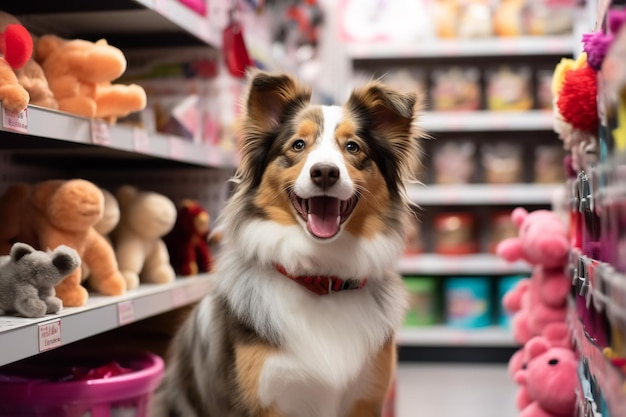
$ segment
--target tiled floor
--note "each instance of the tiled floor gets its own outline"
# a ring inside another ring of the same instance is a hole
[[[518,415],[514,403],[516,388],[513,382],[509,379],[505,365],[482,365],[444,364],[430,365],[401,363],[398,370],[398,381],[396,399],[396,417],[513,417]]]

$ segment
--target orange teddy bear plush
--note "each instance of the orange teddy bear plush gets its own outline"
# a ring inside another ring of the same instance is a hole
[[[105,295],[120,295],[126,291],[126,282],[119,270],[112,246],[94,227],[102,218],[104,207],[104,197],[102,191],[93,183],[80,179],[71,180],[54,180],[44,181],[33,186],[30,198],[35,229],[40,247],[44,249],[53,248],[63,244],[75,249],[90,272],[89,284],[96,291]],[[65,306],[80,306],[86,303],[88,296],[86,289],[81,285],[82,270],[80,267],[55,287],[57,295]]]
[[[145,108],[147,100],[145,90],[136,84],[128,85],[112,85],[112,81],[118,78],[125,72],[127,63],[124,54],[117,48],[108,44],[104,39],[94,42],[78,39],[66,40],[54,35],[43,35],[37,42],[35,48],[35,59],[39,62],[43,69],[51,89],[59,105],[59,110],[90,118],[97,117],[113,123],[116,119]]]

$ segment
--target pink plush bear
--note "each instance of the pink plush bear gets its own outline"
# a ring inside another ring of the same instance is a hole
[[[570,417],[574,415],[576,399],[575,391],[578,381],[577,372],[578,360],[574,352],[569,348],[551,346],[550,341],[541,335],[532,339],[525,345],[523,353],[525,366],[518,370],[515,374],[515,381],[526,389],[527,399],[532,401],[520,412],[520,417]]]
[[[562,323],[551,323],[544,328],[541,335],[549,342],[552,347],[558,347],[567,349],[571,349],[571,343],[567,324]],[[508,373],[513,381],[517,373],[527,368],[526,360],[527,360],[525,349],[526,348],[522,347],[512,355],[508,363]],[[533,402],[525,384],[519,384],[516,396],[516,405],[518,410],[522,410]]]
[[[524,343],[534,336],[539,335],[548,324],[565,321],[565,303],[571,284],[564,271],[569,249],[569,244],[567,228],[556,214],[547,210],[540,210],[529,213],[524,208],[516,208],[512,214],[512,218],[519,228],[519,237],[503,240],[497,247],[497,254],[509,261],[525,260],[534,266],[531,278],[520,282],[504,296],[503,305],[506,310],[515,313],[512,322],[514,337],[520,343]]]
[[[519,229],[519,236],[515,238],[510,238],[500,242],[497,248],[497,254],[507,260],[512,261],[523,259],[533,265],[541,265],[548,268],[560,268],[566,263],[569,249],[569,244],[567,227],[554,212],[547,210],[539,210],[529,213],[524,208],[518,207],[512,213],[512,219]]]

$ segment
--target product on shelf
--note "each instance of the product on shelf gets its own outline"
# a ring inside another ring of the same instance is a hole
[[[494,212],[490,217],[490,223],[489,236],[488,251],[491,253],[495,253],[498,244],[502,241],[509,238],[516,237],[518,233],[517,225],[512,220],[510,211]]]
[[[78,39],[67,40],[54,35],[44,35],[37,40],[35,48],[35,59],[42,67],[51,89],[59,105],[59,110],[90,118],[97,117],[113,122],[122,117],[145,108],[147,99],[144,89],[136,84],[127,85],[111,83],[125,73],[127,62],[122,51],[103,40],[94,42]]]
[[[523,35],[522,12],[525,4],[525,0],[500,0],[494,10],[493,19],[494,32],[499,36],[504,37],[517,37]]]
[[[474,142],[469,140],[457,140],[444,142],[436,147],[433,156],[434,178],[434,182],[438,184],[467,184],[472,182],[476,173],[476,146]]]
[[[533,100],[531,84],[531,78],[532,72],[529,66],[518,66],[514,68],[507,65],[503,65],[496,69],[491,69],[486,72],[486,82],[487,86],[486,93],[487,109],[494,111],[517,111],[530,110],[533,106]]]
[[[491,14],[491,7],[488,1],[484,0],[467,0],[460,3],[463,5],[457,25],[457,33],[460,38],[478,38],[489,37],[493,35],[492,19]]]
[[[135,187],[128,185],[124,185],[117,190],[116,194],[120,207],[120,222],[112,235],[120,270],[126,281],[128,289],[136,289],[140,282],[167,283],[175,280],[175,272],[171,265],[167,248],[162,239],[173,227],[176,221],[177,211],[173,202],[165,196],[155,192],[139,190]]]
[[[173,228],[163,239],[167,246],[170,257],[170,262],[178,275],[186,276],[209,272],[213,266],[213,258],[209,247],[210,217],[208,212],[196,201],[187,199],[182,201],[179,205],[175,224]]]
[[[475,234],[476,230],[476,217],[469,213],[441,213],[434,218],[435,252],[444,255],[456,255],[476,253],[478,250],[478,244]]]
[[[411,327],[418,326],[431,325],[437,322],[438,318],[437,289],[437,278],[429,277],[420,277],[408,276],[403,278],[410,296],[409,301],[410,307],[405,319],[405,326]]]
[[[536,79],[536,92],[537,108],[543,110],[553,110],[553,97],[551,88],[552,84],[552,78],[553,70],[540,70],[542,69],[536,71],[535,75]]]
[[[450,277],[445,280],[444,287],[446,322],[449,326],[465,328],[478,328],[492,325],[492,308],[490,279],[486,277]]]
[[[0,314],[15,313],[24,317],[42,317],[46,314],[55,314],[63,308],[61,299],[55,297],[54,286],[59,284],[64,278],[75,270],[80,264],[80,258],[76,251],[64,245],[60,245],[52,251],[38,251],[29,245],[18,242],[13,245],[9,255],[0,257]]]
[[[457,26],[459,17],[461,10],[461,6],[459,0],[437,0],[432,3],[432,11],[435,28],[435,32],[439,38],[455,38],[457,35]]]
[[[526,279],[522,276],[516,275],[518,276],[508,276],[502,277],[498,279],[497,287],[498,303],[498,324],[503,327],[510,328],[511,326],[511,321],[513,317],[513,313],[504,308],[502,301],[507,293],[513,289],[521,280]]]
[[[479,110],[481,106],[481,91],[479,83],[480,71],[474,67],[464,67],[454,66],[447,68],[437,68],[432,71],[431,76],[431,98],[432,110],[439,111],[468,111]]]
[[[534,182],[537,183],[547,184],[552,183],[563,183],[565,180],[565,172],[563,164],[563,161],[565,154],[561,146],[547,145],[541,145],[535,148],[534,177]]]
[[[12,24],[4,27],[0,35],[2,42],[0,46],[0,78],[2,81],[2,89],[0,93],[0,100],[5,108],[11,112],[21,112],[26,108],[29,101],[29,94],[19,82],[14,70],[21,68],[26,64],[31,57],[33,49],[33,42],[30,34],[21,24]]]
[[[528,35],[535,36],[542,36],[564,34],[571,33],[574,25],[574,2],[554,2],[551,4],[542,0],[525,0],[525,6],[522,14],[524,30]]]
[[[523,182],[524,170],[522,148],[520,144],[505,142],[500,142],[489,144],[483,144],[481,148],[481,157],[484,175],[484,182],[491,184],[501,184],[518,183]]]
[[[413,218],[410,222],[407,227],[406,237],[405,254],[408,255],[413,255],[418,254],[423,252],[423,237],[420,223],[417,218]]]

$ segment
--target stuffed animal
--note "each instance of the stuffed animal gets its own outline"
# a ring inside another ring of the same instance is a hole
[[[163,238],[168,248],[171,263],[176,273],[185,276],[208,272],[213,268],[213,259],[209,247],[208,240],[210,228],[210,217],[208,213],[198,202],[190,200],[184,200],[179,206],[175,225],[171,232]]]
[[[558,323],[552,323],[546,326],[540,334],[549,342],[552,347],[559,347],[569,349],[573,348],[570,339],[568,326],[563,322]],[[515,381],[515,375],[520,371],[527,368],[525,352],[524,346],[512,355],[508,363],[508,372],[511,379]],[[533,402],[526,388],[525,384],[518,384],[518,390],[516,394],[516,405],[518,410],[522,410]]]
[[[127,287],[131,289],[136,288],[140,282],[163,283],[172,282],[175,278],[175,272],[171,265],[167,248],[162,238],[171,231],[175,223],[177,214],[176,207],[170,199],[158,193],[146,191],[140,191],[134,187],[127,185],[119,188],[116,195],[120,208],[120,221],[112,235],[120,270],[126,280]]]
[[[20,242],[13,245],[9,255],[0,257],[0,314],[15,313],[25,317],[41,317],[47,314],[54,314],[61,310],[63,305],[61,300],[55,296],[54,286],[58,284],[80,265],[80,258],[75,250],[63,245],[58,246],[51,252],[38,251],[29,245]]]
[[[32,56],[33,48],[32,38],[27,30],[21,25],[13,23],[14,24],[8,24],[0,34],[0,100],[4,108],[8,111],[18,113],[22,111],[27,107],[29,100],[29,94],[19,83],[14,70],[22,68]]]
[[[120,216],[120,212],[119,205],[114,195],[109,191],[105,189],[101,189],[104,199],[104,208],[102,218],[94,225],[94,229],[105,238],[110,245],[113,245],[109,235],[115,228],[119,222]],[[81,270],[83,282],[89,280],[90,276],[90,272],[87,265],[82,265]]]
[[[512,212],[511,217],[514,223],[518,226],[519,232],[518,237],[506,239],[498,244],[497,251],[498,255],[509,261],[525,260],[534,265],[541,265],[549,268],[554,267],[563,267],[567,259],[569,248],[569,244],[567,227],[554,212],[547,210],[538,210],[528,213],[524,208],[518,207]]]
[[[530,340],[524,347],[524,362],[526,366],[515,373],[515,381],[526,389],[528,398],[533,401],[521,410],[520,417],[570,417],[574,415],[576,400],[576,389],[578,382],[577,370],[578,362],[576,355],[571,349],[560,347],[551,346],[550,341],[544,337],[539,336]]]
[[[106,239],[95,230],[94,226],[100,221],[103,212],[104,198],[102,191],[93,183],[80,179],[71,180],[51,180],[40,182],[33,187],[30,199],[32,217],[40,248],[45,249],[64,244],[76,250],[90,271],[90,286],[98,292],[105,295],[122,295],[126,289],[126,282],[119,270],[113,249]],[[84,305],[88,296],[86,289],[81,285],[82,271],[80,267],[55,287],[65,306],[77,306]],[[31,215],[27,212],[26,217]]]
[[[15,69],[15,73],[19,83],[29,94],[29,104],[55,109],[58,109],[58,104],[52,92],[49,87],[48,83],[42,68],[34,59],[31,53],[30,57],[23,67]],[[11,24],[20,24],[20,22],[15,16],[0,10],[0,31],[5,31],[6,27]]]
[[[24,214],[29,210],[31,187],[28,183],[16,183],[10,185],[0,198],[0,255],[8,255],[13,244],[17,242],[23,242],[38,248],[38,241],[33,222]]]
[[[51,89],[59,104],[60,110],[86,117],[97,117],[113,122],[118,118],[143,109],[146,105],[146,94],[142,87],[135,85],[112,85],[111,82],[123,74],[127,64],[124,54],[117,48],[110,45],[104,39],[94,42],[78,39],[66,40],[54,35],[44,35],[37,41],[35,49],[35,58],[42,67]]]

